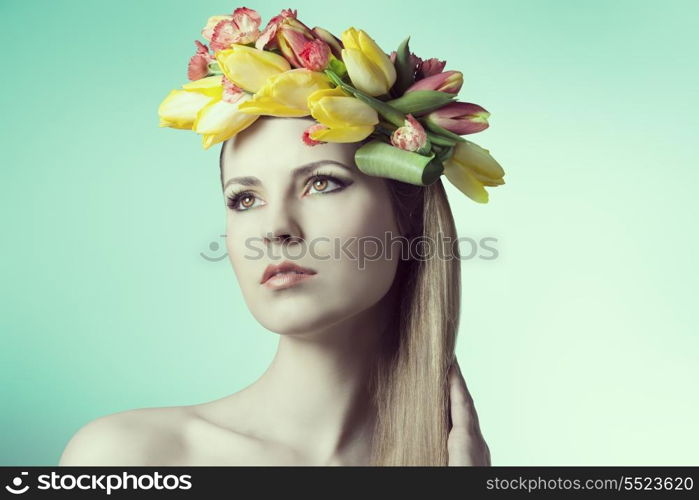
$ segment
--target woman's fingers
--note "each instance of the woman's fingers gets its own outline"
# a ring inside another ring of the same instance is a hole
[[[450,408],[452,424],[453,428],[460,430],[470,430],[473,428],[472,415],[475,411],[473,407],[473,401],[467,389],[465,381],[461,373],[456,359],[449,370],[450,400]]]
[[[469,392],[457,361],[455,360],[449,371],[450,414],[452,423],[452,427],[449,432],[448,441],[449,465],[491,465],[490,450],[481,433],[477,414],[473,400]]]

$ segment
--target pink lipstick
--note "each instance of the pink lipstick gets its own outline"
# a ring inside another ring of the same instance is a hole
[[[269,265],[265,270],[262,276],[260,283],[271,289],[281,289],[291,287],[303,281],[310,279],[317,273],[312,269],[299,266],[288,260],[276,265]]]

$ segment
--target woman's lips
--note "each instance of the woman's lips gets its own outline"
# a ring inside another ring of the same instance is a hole
[[[299,277],[306,278],[316,274],[316,271],[312,269],[303,267],[289,260],[286,260],[278,264],[269,264],[264,271],[261,278],[260,283],[265,285],[275,277],[280,276],[273,282],[278,285],[280,284],[284,287],[297,283],[300,279]]]
[[[268,288],[276,290],[292,287],[301,282],[313,278],[315,274],[300,273],[293,271],[288,271],[277,274],[271,277],[262,284]]]

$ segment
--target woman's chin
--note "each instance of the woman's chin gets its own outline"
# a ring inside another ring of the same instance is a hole
[[[265,308],[254,315],[258,322],[266,329],[272,332],[282,335],[312,335],[313,332],[322,330],[342,319],[346,315],[338,314],[329,310],[320,310],[321,304],[316,303],[310,306],[298,306],[291,308],[283,306],[279,304],[267,304]]]

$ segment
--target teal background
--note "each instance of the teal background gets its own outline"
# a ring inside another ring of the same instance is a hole
[[[692,1],[487,1],[434,2],[249,2],[267,20],[285,7],[298,8],[300,20],[338,34],[351,25],[366,30],[388,53],[410,34],[412,50],[422,57],[437,56],[466,75],[459,99],[479,103],[491,112],[491,128],[470,138],[490,151],[507,171],[506,185],[491,190],[488,205],[477,205],[446,184],[461,236],[498,238],[496,260],[470,259],[463,264],[463,313],[457,351],[495,465],[697,465],[699,455],[697,378],[697,156],[696,139],[699,111],[696,22],[699,4]],[[0,465],[54,465],[71,435],[93,418],[127,409],[197,403],[235,392],[256,379],[271,360],[278,337],[260,327],[245,306],[228,259],[210,263],[199,255],[223,256],[224,208],[217,172],[218,146],[204,152],[196,133],[158,127],[157,106],[170,90],[186,82],[186,65],[208,16],[229,13],[239,5],[226,1],[118,1],[0,1],[0,40],[3,50],[1,162],[3,235],[0,372]]]

